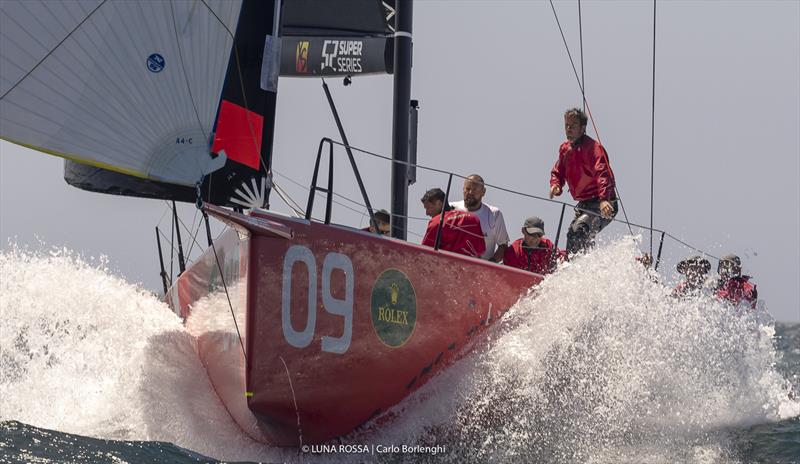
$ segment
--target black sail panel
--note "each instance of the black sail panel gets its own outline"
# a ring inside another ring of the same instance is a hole
[[[270,57],[279,56],[280,43],[272,34],[279,29],[274,26],[278,13],[274,1],[247,0],[243,3],[219,106],[211,149],[212,156],[225,156],[226,160],[223,168],[205,177],[201,190],[204,200],[219,205],[246,207],[267,207],[268,193],[271,185],[267,177],[274,135],[275,110],[277,89],[277,72],[278,60]]]

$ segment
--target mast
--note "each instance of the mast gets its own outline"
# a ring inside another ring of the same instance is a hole
[[[392,164],[392,188],[391,213],[392,237],[405,240],[407,236],[408,194],[408,188],[409,182],[407,165],[409,149],[409,129],[410,107],[412,52],[412,30],[413,0],[396,0],[396,6],[394,44],[394,83],[392,156],[394,161],[399,161]]]

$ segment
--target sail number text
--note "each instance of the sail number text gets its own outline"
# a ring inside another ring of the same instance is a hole
[[[282,329],[285,340],[291,345],[297,348],[304,348],[310,345],[314,338],[317,314],[317,265],[315,257],[309,248],[301,245],[294,245],[288,249],[285,255],[283,265],[282,304]],[[348,350],[352,337],[354,290],[354,278],[352,262],[345,254],[331,252],[326,255],[322,265],[321,285],[323,306],[326,312],[343,318],[343,331],[340,337],[322,335],[321,340],[321,350],[327,352],[341,354]],[[304,265],[308,272],[307,292],[308,296],[307,317],[305,327],[297,331],[291,321],[291,303],[292,271],[295,265]],[[341,300],[334,297],[331,290],[331,273],[337,269],[343,271],[345,276],[345,298]]]

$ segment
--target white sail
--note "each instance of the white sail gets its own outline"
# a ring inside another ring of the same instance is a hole
[[[3,0],[0,4],[0,137],[8,141],[83,163],[148,179],[191,186],[205,174],[223,166],[225,157],[210,158],[209,144],[241,5],[241,1],[219,0],[180,0],[164,1],[96,0],[77,1]]]

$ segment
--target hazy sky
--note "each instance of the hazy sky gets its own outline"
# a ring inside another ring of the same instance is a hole
[[[655,224],[716,256],[736,251],[777,320],[800,321],[800,74],[800,1],[721,2],[673,1],[658,3],[655,154]],[[412,96],[420,100],[419,163],[464,174],[481,173],[488,183],[543,196],[547,194],[549,173],[563,138],[563,110],[580,104],[580,92],[548,2],[416,1],[414,16],[414,60]],[[2,142],[0,148],[0,234],[5,249],[9,238],[38,247],[36,236],[49,245],[65,245],[88,256],[108,255],[112,269],[152,290],[160,290],[154,225],[170,230],[164,202],[116,197],[80,191],[63,183],[62,160]],[[582,2],[586,95],[611,162],[630,221],[649,223],[652,35],[652,3],[644,1]],[[277,181],[302,206],[308,193],[293,181],[307,186],[319,138],[338,137],[319,80],[282,79],[279,88],[274,167]],[[351,144],[381,153],[390,154],[392,80],[388,75],[358,79],[348,88],[338,79],[329,81]],[[536,214],[546,221],[548,235],[555,234],[559,206],[501,193],[489,188],[485,201],[502,207],[512,239],[517,239],[523,218]],[[390,179],[387,162],[356,156],[373,205],[388,208]],[[577,1],[555,3],[574,58],[579,62]],[[424,217],[418,200],[426,189],[446,185],[447,177],[420,172],[410,191],[410,215]],[[335,190],[356,201],[362,201],[343,157],[337,167]],[[692,252],[667,239],[662,267],[666,280],[675,279],[674,263]],[[367,224],[364,216],[337,205],[333,221],[352,225]],[[418,241],[426,221],[411,220],[410,239]],[[608,237],[622,236],[628,229],[615,224],[602,234]],[[181,207],[181,218],[191,224],[195,207]],[[289,211],[279,198],[272,196],[274,209]],[[643,248],[649,248],[649,235],[644,234]]]

